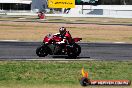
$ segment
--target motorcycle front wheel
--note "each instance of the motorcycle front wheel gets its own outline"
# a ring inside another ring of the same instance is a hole
[[[45,46],[41,46],[37,48],[36,51],[37,56],[42,57],[44,57],[48,55],[48,53],[46,51],[46,47]]]

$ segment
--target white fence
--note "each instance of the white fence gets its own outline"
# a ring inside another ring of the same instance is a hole
[[[99,6],[86,5],[80,6],[82,5],[77,5],[76,7],[70,10],[68,14],[71,15],[78,16],[83,14],[84,15],[90,17],[88,16],[95,17],[110,17],[125,18],[132,18],[132,5],[97,5]]]

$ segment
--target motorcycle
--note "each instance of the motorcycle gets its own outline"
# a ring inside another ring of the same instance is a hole
[[[41,46],[39,46],[36,50],[36,52],[37,56],[42,57],[44,57],[48,55],[48,54],[51,55],[68,55],[68,58],[77,58],[77,56],[79,56],[81,52],[81,48],[80,45],[79,45],[75,42],[79,42],[79,41],[83,39],[81,38],[73,38],[71,43],[69,44],[66,43],[62,44],[57,44],[58,41],[59,43],[62,39],[59,35],[55,35],[49,34],[45,36],[43,40],[43,44],[42,42]]]

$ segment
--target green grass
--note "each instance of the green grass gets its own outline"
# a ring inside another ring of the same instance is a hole
[[[132,61],[87,61],[77,62],[78,61],[69,62],[65,61],[67,62],[62,61],[58,62],[52,61],[53,62],[39,61],[18,61],[20,62],[14,61],[1,61],[0,64],[0,86],[4,86],[5,85],[7,86],[16,84],[25,85],[41,85],[45,84],[56,85],[71,85],[76,86],[74,85],[79,85],[79,80],[82,76],[81,73],[81,69],[84,65],[85,70],[89,72],[89,78],[92,79],[107,79],[125,79],[132,80]]]

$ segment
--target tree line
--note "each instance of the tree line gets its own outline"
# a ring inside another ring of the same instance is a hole
[[[94,3],[95,5],[132,5],[132,0],[98,0],[99,1],[95,0],[96,2]],[[85,0],[75,0],[76,5],[81,5],[84,4],[85,5],[93,4],[93,3],[81,2]],[[90,1],[88,0],[88,1]],[[86,1],[86,0],[85,1]],[[92,1],[93,1],[93,0]]]
[[[132,5],[132,0],[99,0],[100,4],[105,5]]]

